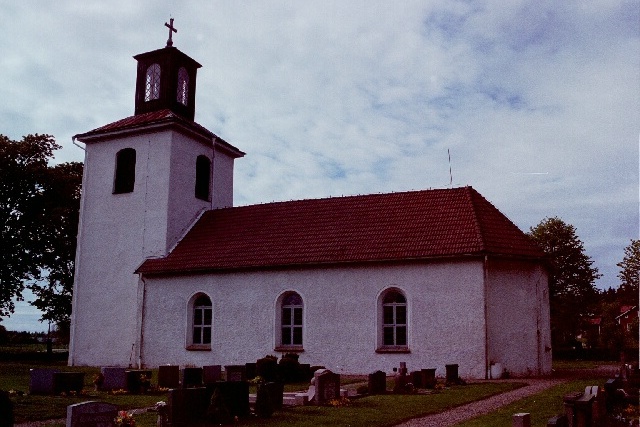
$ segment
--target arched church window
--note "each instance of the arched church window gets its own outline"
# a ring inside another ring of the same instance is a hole
[[[159,98],[160,94],[160,83],[161,69],[159,64],[155,63],[148,67],[146,72],[145,95],[145,101],[150,101]]]
[[[187,71],[185,67],[181,67],[178,72],[177,98],[178,102],[186,106],[188,104],[189,82],[189,76]]]
[[[133,192],[134,188],[135,180],[136,152],[133,148],[126,148],[117,152],[113,193],[117,194]]]
[[[196,160],[196,172],[195,193],[195,197],[199,199],[209,201],[210,199],[210,187],[211,165],[209,158],[203,155],[199,155]]]
[[[381,340],[382,348],[403,349],[407,348],[408,341],[407,336],[407,301],[405,295],[397,289],[389,289],[382,295],[381,306]]]
[[[303,301],[299,294],[293,292],[289,292],[282,297],[281,310],[281,346],[285,347],[292,346],[302,347],[303,343]]]
[[[212,327],[212,304],[210,298],[205,295],[201,295],[194,301],[193,308],[193,312],[192,345],[211,345]]]

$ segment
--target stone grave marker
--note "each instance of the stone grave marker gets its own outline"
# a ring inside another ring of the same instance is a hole
[[[235,381],[246,381],[246,367],[243,365],[226,365],[225,367],[226,377],[226,381],[230,382]]]
[[[179,387],[180,374],[180,370],[179,366],[175,365],[163,365],[158,367],[158,387],[163,388],[168,388],[170,389]]]
[[[393,389],[394,393],[404,393],[406,390],[406,385],[408,381],[407,378],[407,373],[406,362],[400,362],[400,366],[397,371],[398,373],[395,378],[395,383]]]
[[[67,406],[67,412],[66,427],[111,427],[115,425],[114,420],[118,414],[117,406],[102,402],[88,401]]]
[[[386,392],[386,373],[382,371],[377,371],[368,375],[368,393],[372,395],[385,394]]]
[[[145,392],[150,383],[152,376],[152,370],[144,370],[132,369],[130,370],[126,370],[126,378],[127,390],[131,393],[137,394]]]
[[[257,375],[257,364],[255,363],[246,363],[245,366],[246,380],[250,380],[254,379]]]
[[[270,399],[274,409],[280,410],[283,406],[284,387],[284,383],[273,382],[269,382],[262,385],[262,386],[267,393]]]
[[[74,392],[78,394],[81,394],[84,384],[84,378],[85,374],[81,372],[56,372],[53,374],[54,382],[54,394],[57,394]]]
[[[186,367],[182,369],[182,388],[197,387],[202,387],[203,383],[203,369],[194,367]]]
[[[207,411],[209,405],[211,396],[206,388],[200,387],[198,388],[184,388],[172,389],[169,391],[167,411],[168,420],[171,426],[189,426],[206,421]]]
[[[558,415],[549,419],[547,423],[547,427],[568,427],[568,421],[566,415]]]
[[[210,365],[206,366],[203,366],[203,379],[205,385],[212,384],[216,382],[221,380],[222,376],[222,369],[221,365]]]
[[[421,371],[423,375],[423,385],[425,388],[432,389],[436,386],[437,382],[436,377],[436,369],[434,368],[431,368],[427,369],[421,369]]]
[[[314,403],[320,405],[324,404],[333,399],[340,398],[340,375],[334,373],[327,369],[322,369],[315,372],[314,376],[315,382],[315,392]]]
[[[104,380],[100,388],[104,391],[126,389],[127,385],[126,369],[121,367],[101,367],[101,372],[104,378]]]
[[[446,382],[449,384],[453,383],[455,384],[459,382],[459,375],[458,371],[459,365],[457,364],[447,364],[449,365],[445,365],[446,371]]]
[[[411,382],[415,388],[424,388],[423,381],[423,376],[422,371],[413,371],[410,376],[411,380]]]
[[[57,370],[44,368],[35,368],[30,370],[29,394],[34,394],[49,395],[54,394],[55,389],[54,374],[58,372]]]
[[[217,389],[229,410],[231,416],[245,417],[249,415],[250,411],[249,402],[249,384],[245,381],[230,381],[223,382],[221,381],[206,387],[211,397]]]
[[[0,390],[0,427],[13,427],[14,423],[14,413],[13,404],[10,397],[8,392]]]
[[[530,413],[517,413],[512,416],[512,427],[531,427]]]

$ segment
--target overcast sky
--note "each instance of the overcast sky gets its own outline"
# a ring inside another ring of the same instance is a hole
[[[164,23],[175,17],[174,45],[203,65],[197,78],[196,121],[248,154],[235,162],[235,203],[240,205],[283,200],[450,187],[471,185],[526,232],[546,217],[556,216],[573,225],[602,276],[597,287],[618,286],[618,264],[631,238],[638,238],[640,95],[640,6],[636,0],[488,1],[247,1],[69,0],[47,1],[0,1],[3,35],[0,39],[0,132],[16,140],[29,133],[51,133],[64,148],[57,152],[56,161],[83,161],[83,151],[72,145],[71,137],[133,114],[136,67],[133,55],[164,47],[169,33]],[[2,323],[8,328],[21,329],[18,318],[38,319],[37,311],[21,304],[17,316]],[[47,329],[25,323],[24,329]]]

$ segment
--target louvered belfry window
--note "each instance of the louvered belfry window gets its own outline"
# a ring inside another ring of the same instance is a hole
[[[157,99],[160,97],[160,85],[161,69],[159,64],[155,63],[148,67],[146,72],[145,89],[145,101],[149,101]]]

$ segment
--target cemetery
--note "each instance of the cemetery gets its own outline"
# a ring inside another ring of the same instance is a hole
[[[370,406],[376,404],[375,425],[393,425],[411,418],[445,410],[456,406],[521,387],[527,380],[517,380],[508,382],[465,380],[458,376],[458,364],[447,364],[445,377],[436,377],[436,367],[418,368],[403,362],[385,372],[380,370],[365,376],[342,375],[320,366],[300,364],[294,354],[279,359],[270,356],[242,365],[227,365],[189,366],[165,365],[152,369],[132,369],[120,367],[102,367],[92,376],[89,370],[64,367],[34,367],[29,369],[28,391],[24,394],[35,399],[63,399],[66,404],[65,426],[99,426],[126,425],[134,419],[137,426],[248,425],[279,425],[285,421],[290,425],[314,425],[314,421],[326,417],[357,419],[371,417]],[[552,417],[544,420],[545,424],[531,422],[537,418],[535,412],[512,411],[509,415],[513,426],[525,427],[535,425],[577,427],[596,426],[628,426],[625,416],[637,417],[640,374],[636,368],[625,364],[614,377],[577,388],[554,398],[563,410]],[[17,419],[13,411],[21,402],[13,390],[0,395],[3,420]]]

